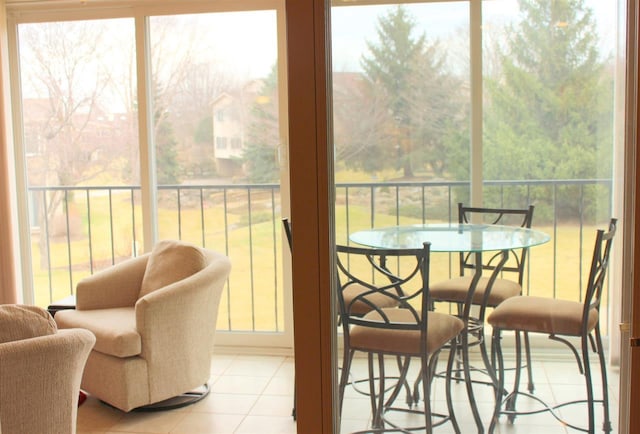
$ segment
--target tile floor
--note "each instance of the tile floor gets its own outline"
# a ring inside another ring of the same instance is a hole
[[[171,411],[146,413],[138,412],[124,413],[103,404],[90,395],[79,409],[77,432],[81,434],[103,434],[128,433],[215,434],[222,433],[247,434],[296,433],[296,425],[291,416],[294,378],[293,358],[281,356],[233,355],[215,355],[212,362],[211,392],[207,398],[194,405]],[[534,363],[534,379],[536,383],[536,394],[556,403],[567,397],[585,396],[583,382],[573,360],[559,355]],[[548,413],[518,417],[514,424],[509,424],[502,416],[496,434],[550,434],[579,432],[563,426]],[[347,433],[366,428],[369,422],[369,399],[350,387],[346,390],[341,433]],[[470,411],[463,383],[454,386],[454,404],[462,434],[477,432]],[[493,406],[493,395],[490,387],[479,385],[474,388],[483,420],[488,423]],[[611,369],[609,375],[611,412],[613,423],[613,433],[617,433],[618,389],[619,376],[617,370]],[[586,417],[586,407],[575,406],[561,410],[564,417],[582,424]],[[435,410],[444,410],[444,394],[441,380],[436,380],[433,399]],[[366,371],[366,359],[355,359],[353,372],[358,376]],[[435,429],[435,433],[453,433],[449,423]],[[531,408],[532,404],[522,399],[518,401],[518,409]],[[411,423],[413,415],[402,415],[404,419]]]

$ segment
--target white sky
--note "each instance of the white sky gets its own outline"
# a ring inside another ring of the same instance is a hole
[[[348,6],[332,8],[333,66],[336,71],[356,71],[360,69],[359,63],[361,56],[366,50],[365,40],[377,41],[376,28],[378,18],[390,7],[386,6]],[[428,39],[437,38],[444,40],[454,37],[463,29],[468,28],[469,10],[467,2],[444,2],[440,3],[409,4],[407,7],[416,20],[417,28],[425,32]],[[603,48],[613,49],[615,42],[615,24],[616,2],[609,0],[587,0],[586,4],[594,10],[600,36],[603,40]],[[485,22],[508,22],[517,18],[518,8],[516,0],[484,0],[483,5],[483,18]]]
[[[277,57],[276,11],[257,11],[253,12],[234,12],[179,16],[171,17],[183,26],[171,27],[174,31],[166,41],[169,55],[181,56],[186,46],[196,46],[196,57],[203,63],[213,61],[240,81],[267,76]],[[332,8],[333,68],[338,71],[356,71],[360,69],[360,60],[366,49],[366,40],[377,41],[376,30],[378,18],[388,10],[389,6],[344,6]],[[429,39],[438,38],[443,41],[451,40],[465,34],[468,27],[469,15],[468,2],[450,2],[411,4],[407,6],[417,23],[417,30],[425,32]],[[587,0],[587,4],[594,9],[603,46],[606,50],[612,50],[615,45],[616,0]],[[485,24],[493,22],[507,22],[517,17],[517,0],[484,0],[483,5]],[[133,20],[126,19],[118,21],[127,31],[115,27],[116,35],[131,41],[133,34]],[[124,54],[120,49],[115,56]],[[460,57],[467,55],[461,52]],[[128,65],[126,58],[123,64]]]

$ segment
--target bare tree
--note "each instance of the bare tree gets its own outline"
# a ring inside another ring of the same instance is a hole
[[[211,25],[206,18],[190,15],[184,16],[167,16],[154,18],[151,24],[151,46],[154,98],[154,110],[157,120],[154,131],[157,144],[163,142],[158,135],[162,133],[160,122],[171,123],[181,161],[178,162],[181,168],[188,171],[199,165],[213,165],[212,153],[197,152],[203,147],[195,146],[198,139],[195,133],[199,125],[211,125],[212,103],[219,94],[236,86],[236,81],[223,71],[220,63],[216,61],[214,51],[210,45],[214,42],[200,36],[207,33],[205,27]],[[167,111],[162,116],[156,111],[162,107]]]
[[[23,94],[25,102],[26,149],[36,149],[40,152],[31,154],[28,174],[30,184],[69,186],[84,183],[109,172],[113,173],[123,149],[118,136],[123,130],[114,127],[103,97],[111,80],[111,63],[107,57],[109,52],[106,27],[100,22],[80,22],[68,22],[29,24],[20,27],[20,45]],[[46,219],[51,222],[53,216],[65,210],[60,208],[66,195],[59,192],[50,192],[46,197],[46,206],[41,209],[41,224]],[[46,247],[46,239],[41,237],[41,247]],[[30,105],[39,109],[32,112],[27,109]],[[41,255],[45,267],[47,255]]]

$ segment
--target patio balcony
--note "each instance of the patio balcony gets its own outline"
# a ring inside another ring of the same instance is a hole
[[[248,335],[283,334],[288,326],[285,313],[291,306],[285,287],[286,241],[282,234],[280,190],[277,184],[161,185],[158,192],[158,231],[161,238],[179,238],[223,252],[232,258],[233,267],[220,308],[218,330],[221,334]],[[72,294],[78,281],[85,276],[141,253],[142,213],[140,204],[140,188],[135,186],[102,186],[98,187],[31,187],[30,196],[33,213],[31,243],[36,304],[43,306]],[[610,180],[549,180],[545,181],[491,181],[484,184],[486,206],[523,207],[530,203],[535,205],[533,227],[551,234],[551,242],[531,249],[526,266],[524,290],[527,294],[580,300],[592,250],[595,228],[603,226],[611,214],[612,185]],[[253,424],[271,423],[287,432],[295,432],[295,424],[289,415],[293,398],[293,364],[290,350],[265,345],[252,355],[239,348],[216,347],[212,366],[214,391],[209,400],[181,417],[180,427],[203,418],[210,421],[230,410],[222,403],[230,399],[244,409],[242,415],[233,410],[222,418],[238,432]],[[468,201],[468,182],[423,182],[336,183],[336,242],[348,243],[348,233],[367,228],[403,224],[449,222],[457,220],[457,203]],[[155,417],[119,414],[91,400],[79,411],[79,427],[90,433],[143,423],[155,427]],[[556,350],[548,346],[537,347],[536,378],[540,388],[559,381],[558,374],[575,368],[571,354],[563,348]],[[346,394],[342,433],[366,426],[369,400],[350,388]],[[519,418],[511,432],[525,432],[542,427],[549,432],[571,432],[550,417]],[[457,255],[433,254],[431,269],[432,279],[444,279],[457,274]],[[613,418],[617,421],[618,369],[613,365],[610,369],[611,407]],[[493,398],[492,391],[480,391],[479,402],[485,415],[489,415]],[[463,392],[457,403],[461,408],[460,422],[464,426],[471,426],[474,420],[465,412]],[[580,377],[567,382],[568,393],[578,393]],[[48,206],[57,199],[61,204],[57,213],[51,213]],[[356,361],[356,375],[366,369],[364,359]],[[608,317],[602,320],[606,341]],[[103,427],[96,426],[97,421],[111,424]],[[157,432],[166,432],[167,426],[160,426]],[[263,388],[256,391],[255,384],[263,384]]]
[[[284,286],[280,193],[278,184],[160,185],[158,193],[158,237],[181,239],[225,253],[231,258],[234,267],[222,301],[218,331],[283,333],[286,304]],[[142,214],[140,203],[140,188],[136,186],[75,187],[33,187],[29,189],[32,217],[31,243],[35,304],[43,306],[72,294],[77,283],[81,278],[141,252]],[[551,243],[531,249],[526,268],[524,290],[526,294],[581,300],[584,274],[590,258],[595,228],[606,223],[611,214],[612,189],[611,180],[548,180],[544,181],[485,181],[485,206],[524,207],[530,203],[535,205],[533,226],[551,235]],[[381,182],[336,184],[336,242],[347,243],[349,233],[366,228],[403,224],[449,222],[457,220],[457,201],[468,202],[468,182],[429,181],[425,182]],[[457,257],[451,254],[438,254],[432,258],[431,273],[433,281],[457,275]],[[55,212],[51,212],[51,203],[60,203]]]

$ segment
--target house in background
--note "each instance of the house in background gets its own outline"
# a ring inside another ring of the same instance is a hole
[[[243,163],[243,154],[252,117],[251,113],[253,105],[258,102],[263,84],[263,80],[252,80],[236,91],[224,92],[215,99],[212,104],[213,140],[213,151],[218,175],[222,177],[236,177],[245,175],[245,169]]]

